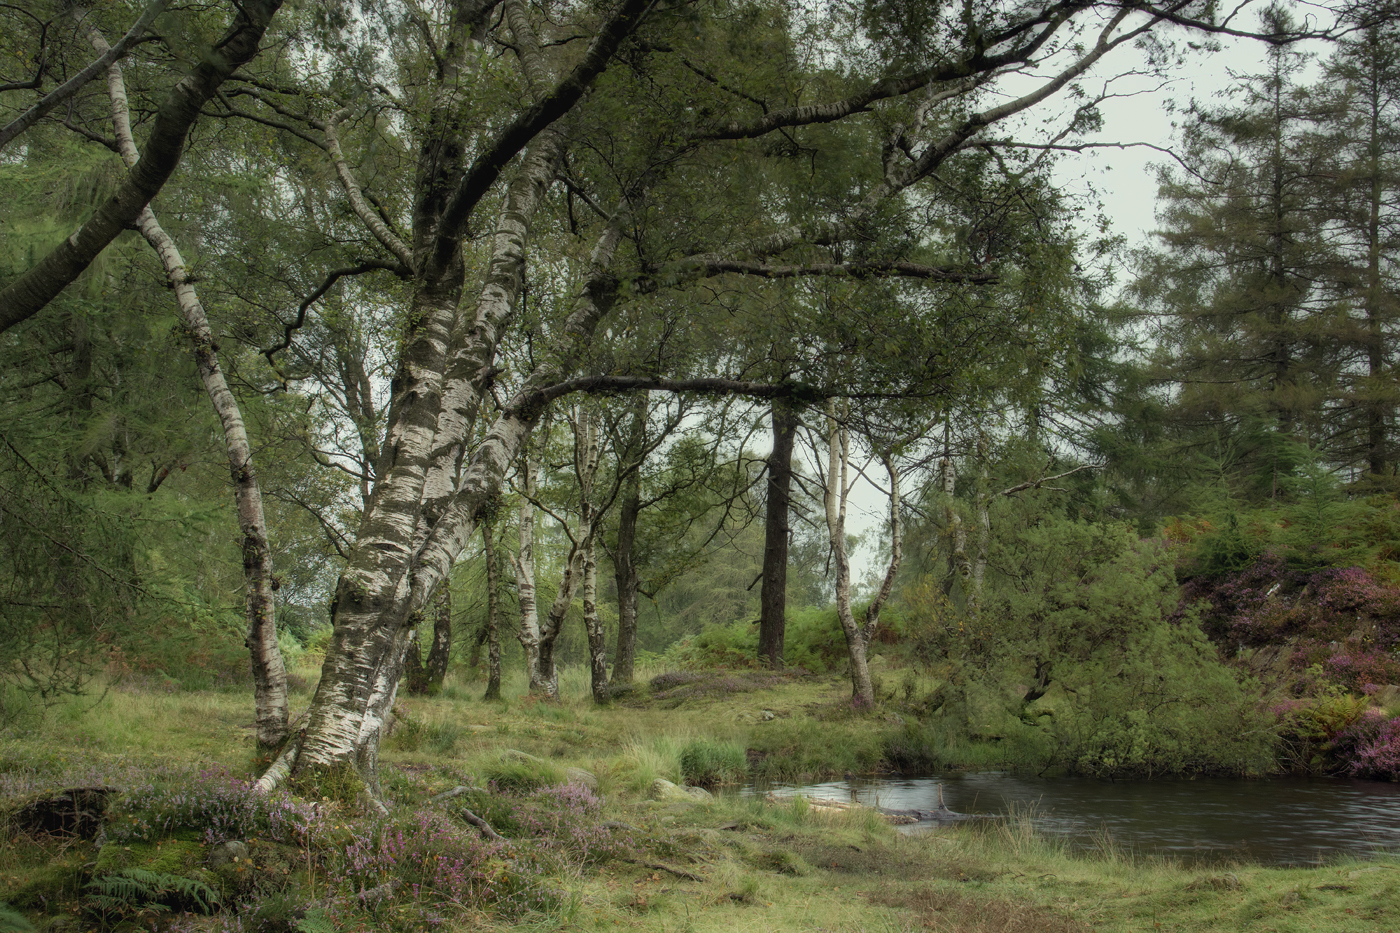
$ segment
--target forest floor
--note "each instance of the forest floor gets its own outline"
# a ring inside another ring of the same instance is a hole
[[[719,931],[1054,933],[1058,931],[1400,931],[1400,859],[1344,860],[1309,868],[1190,864],[1124,853],[1106,840],[1097,851],[1075,851],[1035,833],[1026,819],[987,820],[905,835],[870,810],[829,811],[804,801],[721,794],[709,799],[648,800],[657,778],[680,782],[680,752],[695,739],[770,748],[769,756],[800,761],[789,769],[842,771],[848,757],[819,768],[820,755],[856,736],[889,734],[891,715],[839,713],[850,687],[837,679],[736,675],[723,683],[702,679],[639,693],[600,709],[587,700],[586,683],[565,679],[562,703],[533,703],[508,683],[505,702],[481,703],[479,683],[454,683],[437,698],[407,698],[383,754],[384,791],[396,805],[389,821],[373,825],[333,800],[279,804],[242,835],[246,848],[228,849],[248,803],[227,788],[254,772],[250,701],[239,691],[167,692],[152,684],[116,686],[94,707],[92,698],[51,710],[41,726],[0,736],[0,809],[12,822],[0,830],[0,913],[0,931],[34,928],[52,933],[107,929],[290,931],[456,929]],[[60,787],[116,786],[102,838],[27,832],[15,822],[16,804]],[[430,797],[455,786],[497,784],[497,791],[530,774],[547,785],[567,768],[583,768],[597,779],[597,795],[476,792],[430,804]],[[512,839],[494,847],[454,816],[468,806]],[[214,895],[228,910],[200,911]]]

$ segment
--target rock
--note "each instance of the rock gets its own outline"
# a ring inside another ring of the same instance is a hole
[[[599,789],[598,777],[586,769],[575,767],[569,767],[564,770],[567,783],[579,784],[587,788],[596,794]]]
[[[1376,706],[1387,709],[1400,705],[1400,686],[1389,684],[1378,687],[1371,697]]]
[[[544,765],[549,763],[543,759],[516,749],[508,749],[501,752],[500,757],[503,761],[508,760],[512,760]]]
[[[774,720],[777,714],[773,710],[765,709],[760,712],[760,719],[765,722]]]
[[[243,862],[249,861],[250,857],[249,847],[243,841],[231,840],[214,847],[208,855],[208,863],[211,869],[218,869],[234,861]]]
[[[667,780],[658,778],[652,784],[649,790],[648,797],[653,800],[662,801],[685,801],[700,802],[713,800],[713,796],[703,788],[678,785]]]

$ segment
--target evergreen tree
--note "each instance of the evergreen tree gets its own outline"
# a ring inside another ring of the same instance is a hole
[[[1296,445],[1324,443],[1335,435],[1330,402],[1337,390],[1339,362],[1335,304],[1321,284],[1330,268],[1331,247],[1324,236],[1319,194],[1324,172],[1324,154],[1311,137],[1318,105],[1296,82],[1304,57],[1285,46],[1272,46],[1266,73],[1235,78],[1225,106],[1214,108],[1193,104],[1182,135],[1181,166],[1161,171],[1160,246],[1139,256],[1139,275],[1130,293],[1153,320],[1150,379],[1164,389],[1165,438],[1175,457],[1198,453],[1229,462],[1257,496],[1272,497],[1297,464]],[[1273,8],[1267,16],[1282,30],[1288,25],[1282,12]]]

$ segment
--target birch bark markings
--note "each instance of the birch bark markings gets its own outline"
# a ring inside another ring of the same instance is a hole
[[[261,747],[275,747],[285,739],[288,728],[287,675],[276,637],[274,579],[268,531],[251,446],[239,406],[222,372],[207,315],[173,238],[164,230],[148,204],[137,217],[136,226],[158,256],[174,294],[178,315],[191,345],[200,377],[222,426],[242,541],[245,592],[246,646],[250,652],[254,689],[256,740]],[[120,64],[113,61],[106,72],[114,129],[120,156],[130,169],[140,158],[131,130],[128,100]],[[103,35],[82,19],[91,43],[104,59],[111,50]]]

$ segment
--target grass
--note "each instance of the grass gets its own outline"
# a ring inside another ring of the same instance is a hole
[[[383,748],[384,790],[399,803],[389,825],[374,829],[333,804],[322,804],[320,849],[255,838],[253,861],[260,869],[273,865],[277,887],[247,887],[238,867],[197,868],[197,878],[270,915],[325,898],[343,880],[334,869],[349,847],[368,853],[419,832],[420,849],[402,849],[397,864],[435,865],[458,850],[411,825],[432,794],[458,784],[481,785],[519,773],[517,793],[458,799],[514,838],[508,850],[483,849],[470,828],[454,822],[447,839],[467,838],[503,893],[439,911],[438,925],[406,893],[338,918],[339,929],[553,930],[712,931],[1027,933],[1269,931],[1276,933],[1353,933],[1395,929],[1400,910],[1400,860],[1344,860],[1306,869],[1240,864],[1202,866],[1133,855],[1106,838],[1095,852],[1076,851],[1035,833],[1027,814],[904,836],[869,810],[831,811],[798,799],[783,801],[724,796],[707,803],[655,803],[643,798],[655,778],[682,779],[687,750],[709,748],[705,757],[733,762],[733,749],[747,749],[759,772],[791,774],[869,770],[896,740],[912,749],[921,732],[880,712],[858,715],[847,708],[844,681],[789,677],[766,685],[738,680],[680,698],[639,697],[599,710],[588,700],[586,676],[565,672],[560,704],[532,703],[520,678],[507,678],[502,702],[481,703],[482,684],[451,679],[440,697],[403,699],[399,724]],[[237,691],[173,692],[117,688],[86,714],[75,704],[53,710],[41,729],[17,730],[0,740],[0,796],[10,801],[43,788],[103,781],[133,788],[152,773],[173,775],[220,765],[237,775],[254,774],[250,701]],[[100,928],[103,918],[81,899],[98,855],[90,841],[26,837],[0,828],[0,896],[41,930]],[[207,843],[196,835],[130,846],[131,869],[169,872],[173,844],[190,865],[205,866]],[[604,803],[538,791],[570,766],[596,774]],[[229,915],[160,915],[182,931],[231,929]],[[145,916],[134,908],[121,916],[130,930]]]

